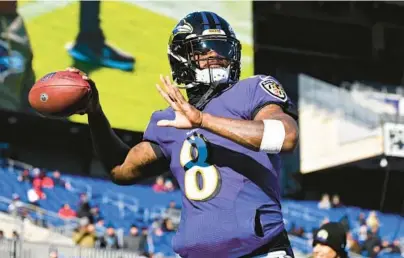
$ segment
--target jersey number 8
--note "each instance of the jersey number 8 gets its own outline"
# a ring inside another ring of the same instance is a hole
[[[180,165],[185,169],[184,182],[185,194],[188,199],[198,201],[206,201],[214,197],[218,192],[220,188],[220,182],[221,180],[219,172],[215,166],[207,163],[208,155],[208,150],[207,141],[200,135],[193,135],[185,140],[182,146],[180,154]],[[197,180],[199,176],[202,180]],[[201,184],[198,182],[201,181]]]

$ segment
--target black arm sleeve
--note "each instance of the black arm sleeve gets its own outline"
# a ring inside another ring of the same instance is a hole
[[[169,160],[165,157],[163,152],[159,144],[151,141],[146,141],[149,142],[157,158],[157,162],[156,162],[150,166],[150,171],[152,171],[156,173],[151,173],[151,176],[155,176],[160,174],[163,172],[167,171],[169,168],[170,164]]]
[[[161,147],[156,143],[151,141],[148,141],[150,144],[158,160],[162,159],[166,160],[166,159],[162,150],[161,151]]]
[[[88,114],[88,120],[90,128],[91,136],[93,145],[96,153],[105,167],[110,171],[115,167],[123,163],[130,149],[130,147],[123,142],[115,133],[112,129],[108,120],[102,110],[99,112]]]

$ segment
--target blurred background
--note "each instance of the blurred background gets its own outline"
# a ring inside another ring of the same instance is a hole
[[[130,146],[139,142],[152,112],[166,106],[154,87],[160,75],[170,73],[166,54],[169,35],[178,20],[190,12],[201,10],[214,11],[229,21],[243,45],[242,56],[242,78],[257,74],[269,74],[281,81],[287,93],[299,108],[300,143],[295,153],[284,155],[281,177],[284,219],[297,257],[310,256],[312,235],[326,221],[340,221],[347,229],[348,249],[352,257],[402,257],[404,252],[404,22],[404,5],[399,2],[235,2],[135,1],[61,1],[0,1],[0,177],[0,258],[70,257],[175,257],[170,242],[180,219],[181,196],[169,171],[135,186],[121,187],[108,182],[107,174],[93,153],[85,116],[72,116],[69,120],[45,119],[33,112],[27,101],[27,95],[34,82],[49,72],[74,66],[88,73],[97,84],[105,112],[118,135]]]

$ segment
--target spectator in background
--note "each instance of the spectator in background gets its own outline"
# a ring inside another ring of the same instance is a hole
[[[59,209],[58,214],[60,218],[65,219],[75,218],[77,216],[75,211],[71,208],[69,204],[66,203]]]
[[[338,223],[333,222],[322,225],[318,231],[315,235],[313,241],[313,258],[336,258],[338,257],[343,258],[347,258],[347,252],[345,251],[346,243],[346,233],[342,226]]]
[[[158,176],[155,183],[152,187],[155,192],[164,192],[165,190],[164,182],[164,178],[162,176]]]
[[[294,236],[301,237],[301,238],[304,237],[305,232],[304,231],[303,227],[299,226],[300,227],[296,227],[296,226],[293,222],[291,229],[289,231],[290,234]]]
[[[174,189],[174,185],[171,180],[166,180],[164,187],[164,191],[169,192],[176,190]]]
[[[41,175],[41,170],[39,168],[35,168],[32,170],[33,180],[33,185],[40,186],[41,186],[42,182]]]
[[[10,238],[14,241],[18,241],[20,238],[20,237],[17,231],[13,230],[15,231],[12,231],[12,238]]]
[[[91,206],[90,206],[87,194],[84,193],[80,195],[80,201],[79,208],[77,212],[77,217],[80,218],[86,217],[92,225],[93,222],[94,224],[94,219],[92,214],[91,211]]]
[[[71,190],[71,186],[70,183],[67,182],[62,179],[61,180],[61,175],[59,171],[57,170],[52,173],[52,178],[55,186],[59,186],[69,190],[70,188]]]
[[[358,220],[359,226],[366,225],[366,221],[365,214],[362,212],[361,212],[358,217]]]
[[[318,208],[321,209],[329,209],[331,208],[331,204],[329,195],[327,194],[323,194],[321,199],[319,203],[318,204]]]
[[[347,235],[347,249],[351,252],[358,254],[360,254],[361,250],[361,248],[359,244],[353,237],[352,233],[350,232],[348,232]]]
[[[20,201],[20,196],[18,194],[14,193],[12,196],[12,201],[8,207],[8,211],[11,215],[16,216],[20,216],[21,212],[21,208],[24,206],[23,202]]]
[[[390,248],[390,244],[387,240],[383,240],[381,244],[381,247],[382,251],[380,252],[386,253],[390,253],[391,249]]]
[[[388,254],[399,254],[400,256],[401,252],[400,241],[397,239],[390,243],[387,241],[383,241],[382,244],[380,254],[379,252],[380,257],[382,257],[386,255],[388,258]]]
[[[335,194],[334,196],[333,194],[332,201],[332,208],[338,208],[343,207],[342,202],[341,204],[339,195]]]
[[[109,226],[108,228],[107,226],[106,234],[104,237],[104,247],[108,249],[118,249],[120,248],[118,243],[118,239],[115,233],[115,229],[111,226]]]
[[[46,195],[42,190],[42,178],[41,173],[39,169],[33,170],[35,170],[34,174],[35,174],[33,182],[33,191],[29,192],[28,191],[28,195],[32,194],[31,195],[31,199],[34,200],[38,199],[37,201],[41,199],[46,199]],[[38,202],[34,202],[32,203],[36,203]],[[36,197],[35,195],[36,193]],[[29,199],[29,195],[28,197]]]
[[[150,231],[156,228],[161,227],[161,223],[162,223],[161,219],[158,217],[157,219],[156,217],[149,227],[149,229]]]
[[[362,248],[362,252],[364,252],[365,256],[373,258],[377,256],[381,249],[381,239],[376,235],[369,231],[367,235],[367,239],[364,242]]]
[[[33,185],[42,188],[53,188],[54,186],[54,184],[52,178],[48,177],[47,177],[45,169],[44,171],[37,168],[35,169],[34,170],[34,176]]]
[[[344,228],[347,233],[350,229],[350,225],[349,218],[347,214],[345,214],[339,221],[341,225],[343,225]]]
[[[30,204],[35,206],[39,206],[39,200],[47,198],[46,197],[46,196],[42,191],[40,188],[36,187],[28,190],[27,193],[28,200]]]
[[[54,182],[52,178],[47,176],[43,170],[42,174],[42,178],[41,176],[42,181],[41,184],[42,188],[44,188],[51,189],[55,187],[55,186]]]
[[[367,239],[368,233],[368,229],[366,225],[362,225],[361,227],[360,225],[358,236],[358,240],[360,245],[362,245]]]
[[[103,238],[106,232],[105,222],[103,218],[98,218],[100,219],[96,222],[95,227],[96,237],[97,235],[96,247],[99,248],[102,246],[103,242]]]
[[[175,201],[170,201],[168,206],[167,211],[168,213],[173,210],[173,211],[177,212],[182,210],[181,209],[177,207],[177,205]]]
[[[181,213],[181,209],[177,207],[175,201],[170,201],[169,205],[165,212],[164,217],[165,218],[170,218],[173,224],[175,229],[177,229],[178,226],[180,221]]]
[[[103,218],[99,218],[99,219],[96,223],[95,227],[96,227],[97,236],[103,236],[105,233],[106,229],[105,224],[105,220]]]
[[[129,235],[124,237],[124,248],[134,252],[140,252],[144,250],[143,246],[140,244],[143,244],[145,240],[141,239],[145,237],[139,232],[139,228],[135,225],[132,225],[130,229],[130,231]]]
[[[102,218],[102,215],[100,214],[100,210],[98,206],[93,206],[95,207],[92,207],[90,211],[92,215],[93,219],[94,223],[95,222]]]
[[[375,211],[371,211],[368,216],[366,223],[369,229],[370,228],[372,231],[377,230],[378,230],[379,226],[380,225],[379,220]]]
[[[73,240],[75,244],[81,246],[79,247],[93,248],[95,247],[95,243],[97,239],[95,232],[95,228],[94,225],[87,223],[89,222],[87,218],[82,218],[80,221],[80,228],[76,229],[76,230],[73,234]]]
[[[172,235],[164,232],[161,227],[154,227],[152,231],[147,240],[148,246],[148,252],[153,254],[153,258],[156,255],[160,255],[160,257],[169,256],[174,256],[175,254],[173,250],[171,245]]]
[[[141,240],[142,240],[140,244],[141,248],[142,251],[146,252],[148,243],[149,229],[148,227],[142,227],[141,232],[141,236],[142,236]]]
[[[0,230],[0,241],[5,239],[3,230]]]
[[[400,241],[397,238],[396,240],[392,241],[394,242],[388,247],[391,248],[390,253],[402,254],[401,253]]]
[[[374,236],[379,237],[379,228],[377,227],[373,227],[371,228],[370,228],[369,232]]]
[[[27,169],[25,169],[17,178],[17,179],[19,182],[23,182],[32,183],[33,182],[33,178],[30,174],[29,170]]]
[[[162,226],[162,230],[165,232],[174,232],[175,230],[172,220],[169,218],[167,218],[163,220]]]

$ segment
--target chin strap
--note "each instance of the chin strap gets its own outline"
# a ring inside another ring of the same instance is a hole
[[[199,110],[203,110],[206,105],[214,96],[213,97],[215,90],[216,87],[210,87],[206,93],[201,96],[201,97],[198,101],[194,106]]]

